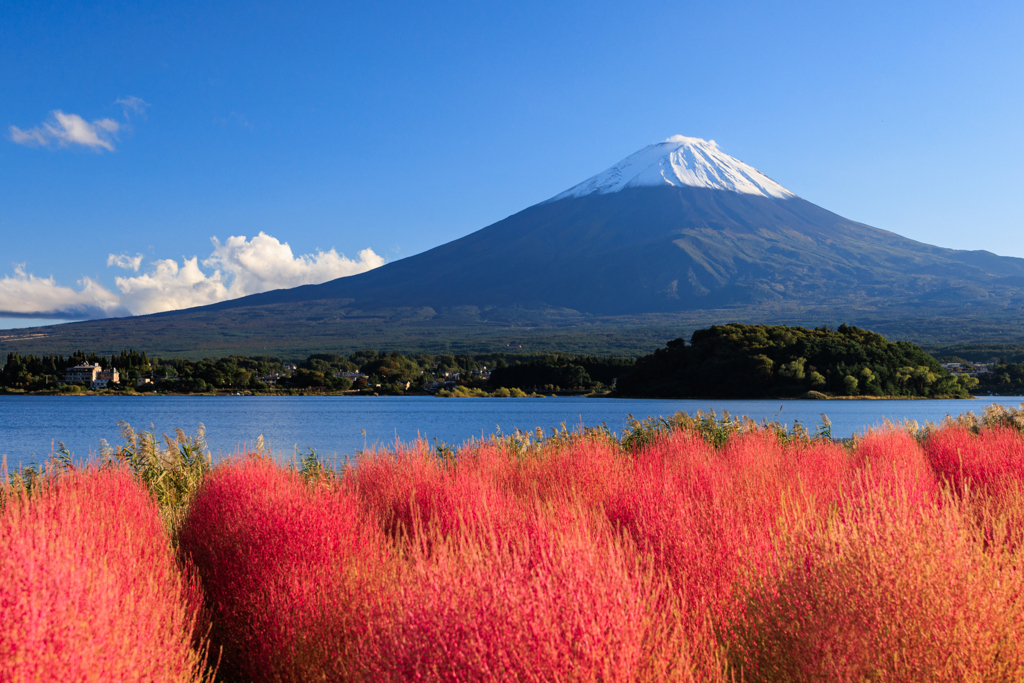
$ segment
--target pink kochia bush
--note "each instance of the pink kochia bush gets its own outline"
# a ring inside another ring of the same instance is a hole
[[[241,680],[298,681],[347,678],[357,674],[370,629],[376,626],[372,619],[382,586],[385,554],[382,534],[359,513],[356,497],[345,488],[307,485],[298,474],[261,459],[248,459],[212,472],[194,503],[179,535],[182,551],[200,571],[212,620],[211,638],[215,648],[222,648],[222,673]]]
[[[392,612],[389,625],[379,633],[376,672],[378,680],[521,681],[581,680],[588,681],[687,680],[690,666],[688,646],[672,615],[654,609],[665,602],[668,585],[642,566],[633,546],[579,519],[560,524],[536,519],[520,528],[514,540],[485,531],[455,539],[436,539],[429,549],[418,547],[410,554],[411,563],[391,598]]]
[[[129,473],[119,469],[87,469],[44,481],[39,492],[10,496],[0,514],[0,681],[200,681],[206,664],[202,648],[192,649],[200,603],[197,585],[182,576],[155,504]]]
[[[515,529],[511,527],[523,511],[510,494],[496,486],[491,466],[501,458],[493,447],[485,446],[478,450],[465,452],[466,463],[453,468],[438,467],[438,460],[423,448],[398,445],[393,454],[373,454],[366,456],[352,474],[363,507],[391,537],[413,530],[417,523],[425,521],[442,536],[484,527],[494,527],[496,532],[506,536],[514,535]]]
[[[212,623],[211,638],[228,679],[263,681],[1024,681],[1024,497],[1020,496],[1024,438],[1014,431],[982,430],[977,434],[951,426],[921,436],[891,429],[869,433],[848,444],[789,438],[764,429],[736,433],[716,447],[693,431],[665,430],[628,447],[600,433],[565,434],[538,444],[506,439],[467,446],[451,457],[439,457],[422,442],[368,455],[335,477],[305,479],[298,473],[253,457],[217,467],[196,497],[180,535],[182,552],[200,572]]]
[[[666,580],[645,564],[633,541],[616,531],[592,505],[603,497],[606,476],[593,477],[594,470],[610,465],[614,451],[603,444],[580,442],[551,448],[539,458],[520,458],[494,443],[466,451],[455,463],[440,465],[423,453],[399,452],[397,459],[378,454],[359,463],[356,472],[360,494],[379,519],[405,518],[403,563],[387,600],[389,609],[377,628],[373,680],[507,681],[578,681],[692,680],[692,655],[674,614],[680,605]],[[409,473],[421,472],[421,481],[409,481]]]
[[[851,469],[851,460],[842,447],[827,442],[785,445],[773,435],[764,432],[741,434],[716,451],[694,434],[677,432],[660,438],[634,455],[631,474],[606,505],[609,519],[624,526],[650,556],[656,567],[671,579],[687,607],[682,622],[698,643],[714,642],[716,624],[728,623],[742,608],[742,596],[735,591],[745,572],[765,572],[771,564],[775,535],[786,514],[817,516],[834,504]]]
[[[984,430],[977,436],[962,426],[950,426],[930,436],[926,444],[927,455],[930,463],[939,478],[947,481],[960,491],[966,486],[998,495],[1019,487],[1024,480],[1024,440],[1017,431],[1004,427]]]

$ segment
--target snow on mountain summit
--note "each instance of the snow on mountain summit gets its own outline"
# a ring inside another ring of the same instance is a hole
[[[797,196],[756,169],[721,151],[714,141],[676,135],[662,142],[653,144],[627,157],[615,165],[549,200],[554,201],[571,197],[579,197],[595,193],[604,194],[616,192],[628,188],[650,186],[690,186],[730,191],[779,199],[787,199]]]

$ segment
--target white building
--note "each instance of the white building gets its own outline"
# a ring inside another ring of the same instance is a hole
[[[65,382],[82,383],[87,383],[91,389],[105,388],[111,383],[119,383],[120,379],[119,372],[116,368],[112,368],[105,370],[98,364],[93,364],[85,363],[66,369]]]
[[[90,388],[93,389],[105,388],[112,383],[117,385],[120,381],[119,371],[115,368],[111,368],[106,370],[100,370],[95,380],[90,383]]]
[[[102,371],[102,367],[98,364],[83,363],[67,369],[65,382],[86,382],[90,384],[98,378],[98,374]]]

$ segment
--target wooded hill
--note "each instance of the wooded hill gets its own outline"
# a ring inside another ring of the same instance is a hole
[[[653,354],[638,359],[632,371],[618,381],[618,392],[623,396],[646,397],[705,397],[738,398],[815,396],[967,397],[978,381],[965,375],[955,376],[943,369],[937,360],[910,342],[889,342],[879,334],[844,324],[835,329],[733,324],[703,328],[694,333],[690,345],[678,338]]]

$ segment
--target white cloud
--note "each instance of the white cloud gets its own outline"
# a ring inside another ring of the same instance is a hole
[[[32,145],[46,145],[49,141],[43,133],[38,127],[30,130],[22,130],[12,125],[9,127],[10,139],[17,144]]]
[[[274,289],[294,287],[307,284],[315,284],[373,269],[384,264],[384,259],[368,248],[359,252],[357,260],[350,259],[332,249],[326,252],[319,250],[314,254],[294,256],[290,246],[265,233],[261,232],[249,241],[243,236],[230,236],[223,245],[213,237],[214,251],[203,263],[207,266],[218,266],[233,275],[232,287],[238,291],[240,296]]]
[[[180,267],[176,261],[169,259],[154,262],[147,273],[138,276],[115,278],[124,305],[136,315],[209,304],[275,289],[288,288],[306,284],[316,284],[366,271],[384,264],[384,259],[369,249],[360,250],[357,259],[350,259],[332,249],[326,252],[319,250],[314,254],[294,256],[290,246],[267,234],[261,232],[250,240],[243,236],[231,236],[223,244],[213,237],[214,252],[202,262],[202,267],[215,269],[208,275],[200,268],[198,258],[184,259]]]
[[[115,100],[115,104],[121,104],[126,121],[131,118],[131,113],[141,116],[144,120],[146,117],[146,107],[152,106],[140,98],[135,96],[130,96]]]
[[[144,257],[141,253],[133,257],[129,256],[125,253],[118,255],[112,253],[108,255],[107,264],[108,267],[116,265],[121,268],[138,272]]]
[[[15,264],[15,277],[5,276],[0,279],[0,307],[0,313],[40,316],[76,318],[99,318],[130,314],[121,304],[121,297],[89,278],[84,276],[78,283],[79,289],[58,285],[53,277],[42,278],[25,272],[25,264]]]
[[[76,114],[66,114],[60,110],[54,110],[50,120],[28,130],[23,130],[12,124],[9,128],[9,138],[17,144],[47,146],[54,144],[64,147],[72,145],[81,145],[98,151],[103,150],[114,151],[113,141],[122,125],[112,119],[106,118],[88,122]]]
[[[86,277],[79,280],[79,290],[57,284],[53,277],[41,278],[25,272],[25,264],[16,264],[14,276],[0,278],[0,313],[49,317],[90,318],[147,314],[209,304],[271,290],[325,282],[334,279],[367,271],[385,264],[383,259],[370,249],[359,251],[357,259],[350,259],[333,249],[295,256],[290,246],[262,232],[250,240],[243,236],[231,236],[223,243],[212,237],[213,251],[201,264],[198,257],[183,258],[180,264],[171,258],[150,262],[142,274],[115,278],[117,293]],[[109,253],[107,267],[115,266],[138,273],[142,268],[143,256]]]
[[[153,262],[148,273],[133,277],[117,277],[116,283],[125,304],[133,314],[140,315],[215,303],[231,297],[223,275],[218,270],[208,277],[199,267],[197,256],[190,259],[184,259],[181,267],[173,259],[164,259]]]

